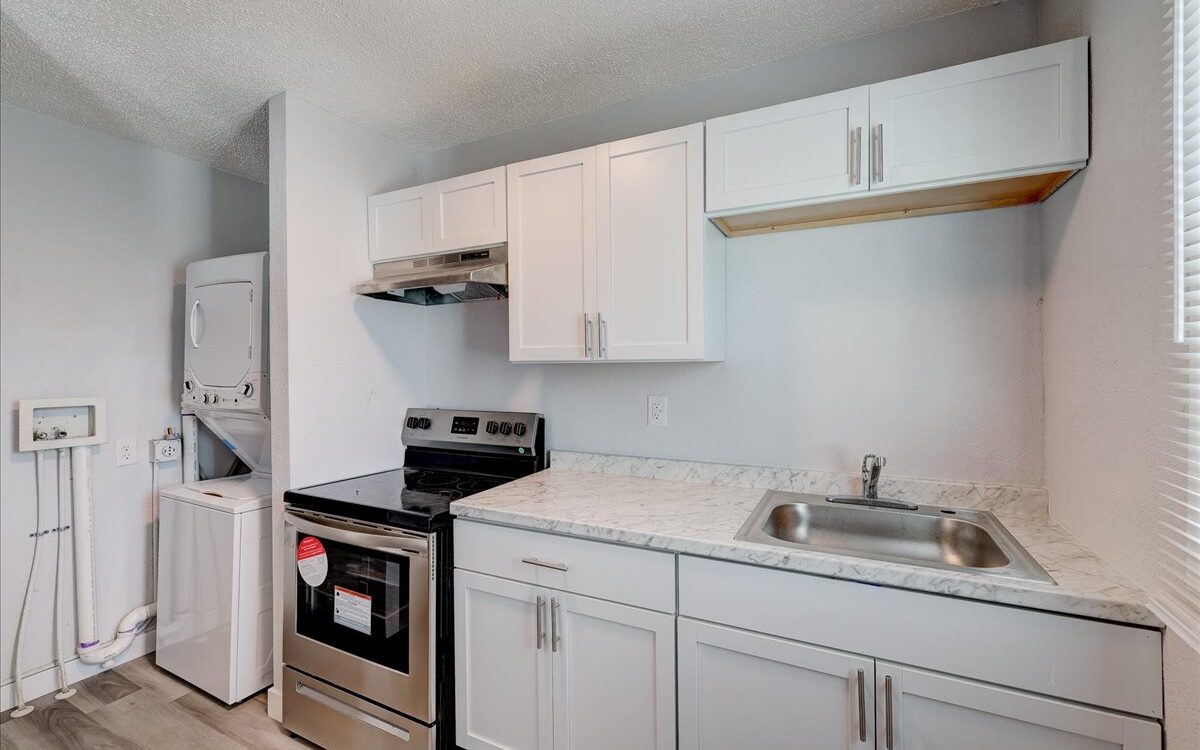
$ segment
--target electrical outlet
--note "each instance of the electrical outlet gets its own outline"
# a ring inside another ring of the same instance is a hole
[[[654,395],[652,394],[648,396],[647,409],[647,424],[650,426],[667,426],[667,397],[664,395]]]
[[[135,440],[130,438],[117,441],[115,444],[115,462],[117,466],[131,465],[137,463],[136,448]]]
[[[151,462],[158,463],[180,460],[182,456],[182,444],[180,439],[176,438],[170,438],[168,439],[158,439],[151,441]]]

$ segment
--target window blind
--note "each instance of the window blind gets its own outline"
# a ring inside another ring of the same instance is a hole
[[[1157,479],[1161,518],[1158,586],[1153,596],[1158,613],[1194,648],[1200,652],[1200,0],[1170,0],[1174,4],[1172,16],[1171,95],[1173,187],[1172,247],[1170,261],[1172,325],[1166,352],[1159,474]]]

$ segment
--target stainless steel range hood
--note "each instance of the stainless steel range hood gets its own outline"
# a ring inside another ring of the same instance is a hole
[[[440,255],[382,263],[374,265],[373,280],[355,286],[356,294],[394,301],[423,305],[445,304],[507,297],[507,246],[486,249],[448,253]]]

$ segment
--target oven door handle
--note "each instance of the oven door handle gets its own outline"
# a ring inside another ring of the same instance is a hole
[[[291,511],[284,511],[284,522],[303,533],[324,538],[354,546],[392,554],[423,555],[428,553],[429,544],[427,539],[404,535],[381,533],[371,533],[349,529],[340,524],[322,519],[321,521],[310,520]]]

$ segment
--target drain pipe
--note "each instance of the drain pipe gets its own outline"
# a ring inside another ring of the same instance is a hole
[[[114,659],[126,650],[144,626],[156,613],[156,604],[152,603],[135,608],[125,615],[120,621],[113,639],[101,644],[97,638],[95,595],[94,531],[89,449],[85,446],[71,447],[73,527],[75,566],[75,585],[78,638],[78,654],[80,661],[86,664],[98,664],[107,667],[114,663]]]

